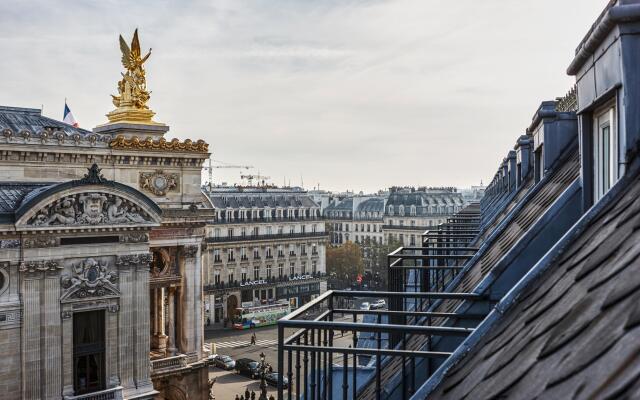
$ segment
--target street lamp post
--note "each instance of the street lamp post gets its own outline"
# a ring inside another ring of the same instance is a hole
[[[267,400],[267,387],[265,379],[265,372],[266,368],[265,361],[265,357],[264,352],[261,352],[260,357],[261,362],[260,367],[260,375],[261,379],[260,388],[261,393],[260,394],[259,400]]]

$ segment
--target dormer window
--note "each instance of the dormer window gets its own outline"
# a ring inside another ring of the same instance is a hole
[[[593,163],[594,173],[593,177],[594,199],[596,201],[603,197],[604,195],[618,179],[617,156],[618,143],[616,117],[616,109],[614,105],[609,105],[594,114],[593,131]]]
[[[392,207],[391,204],[388,208],[389,215],[393,215],[394,211],[393,205]]]

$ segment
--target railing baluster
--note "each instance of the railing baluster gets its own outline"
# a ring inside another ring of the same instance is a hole
[[[300,381],[301,383],[300,374],[300,367],[301,369],[300,360],[300,350],[296,351],[296,400],[300,400]],[[300,338],[299,335],[295,343],[299,346],[300,344]],[[291,386],[291,381],[290,384]]]
[[[315,398],[319,400],[321,399],[320,395],[321,391],[321,370],[322,352],[317,354],[316,359],[315,371],[316,377],[316,388],[315,386],[316,393]],[[317,335],[317,346],[321,348],[321,336],[322,330],[318,330]]]
[[[326,400],[328,396],[327,397],[328,378],[327,374],[328,370],[328,352],[326,351],[322,353],[323,355],[323,386],[322,384],[323,394],[322,399]],[[328,331],[326,328],[323,332],[323,345],[325,349],[328,349]]]
[[[348,397],[348,357],[347,353],[343,353],[343,377],[342,381],[343,381],[342,385],[343,393],[343,400],[346,400]]]
[[[402,399],[405,400],[407,392],[406,381],[405,376],[406,378],[406,359],[403,354],[402,359]],[[402,337],[402,350],[406,350],[406,336],[403,332]]]
[[[315,400],[316,398],[316,359],[316,352],[311,352],[311,366],[312,370],[310,372],[310,386],[308,391],[311,393],[311,400]],[[315,331],[313,328],[310,333],[310,339],[312,346],[316,346],[315,339]]]
[[[288,377],[289,384],[287,390],[288,396],[288,400],[291,400],[292,398],[293,375],[292,372],[292,351],[288,351],[287,357],[288,365],[287,369],[288,371],[287,375]]]
[[[357,367],[357,355],[353,353],[353,360],[352,383],[352,400],[356,400],[357,388],[357,379],[356,375]],[[357,332],[354,328],[353,333],[353,348],[356,349],[357,347]],[[357,321],[357,316],[354,312],[353,317],[353,322],[356,323]]]
[[[303,391],[304,395],[304,400],[307,400],[308,396],[309,389],[308,374],[308,352],[304,350],[303,355],[303,363],[304,385]],[[307,346],[308,344],[308,338],[307,331],[305,331],[304,336],[304,345]]]
[[[381,366],[382,360],[380,355],[376,355],[376,400],[380,400],[381,392]],[[379,350],[381,349],[382,333],[378,331],[377,336],[377,349]],[[380,326],[381,322],[381,315],[379,314],[377,318],[377,322]]]

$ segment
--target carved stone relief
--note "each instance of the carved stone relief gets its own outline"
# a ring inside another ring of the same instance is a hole
[[[67,226],[82,225],[115,224],[147,223],[152,221],[149,215],[138,206],[132,202],[117,196],[100,193],[83,193],[64,197],[45,207],[37,214],[28,221],[28,225],[41,226]]]
[[[30,237],[23,239],[23,244],[24,248],[40,248],[55,247],[59,245],[58,239],[54,237],[48,236],[37,236],[35,237]]]
[[[125,243],[141,243],[148,242],[149,238],[148,234],[144,232],[133,232],[135,233],[130,233],[122,234],[120,237],[120,242]]]
[[[147,268],[152,260],[152,253],[139,253],[141,254],[136,254],[119,256],[116,262],[117,267],[123,269],[132,267]]]
[[[19,267],[19,271],[23,273],[32,273],[30,274],[49,272],[57,272],[65,268],[57,261],[47,260],[45,261],[22,261]]]
[[[108,271],[107,262],[100,262],[92,258],[88,258],[71,266],[72,274],[66,274],[61,277],[61,287],[66,290],[61,299],[76,298],[98,297],[108,295],[119,295],[119,292],[115,285],[117,281],[117,273]]]
[[[0,249],[20,248],[20,241],[17,239],[2,239],[4,240],[0,240]]]
[[[163,196],[170,191],[178,191],[179,179],[179,175],[176,173],[166,173],[161,170],[157,170],[151,173],[141,172],[139,176],[139,182],[140,188],[150,192],[157,196]]]
[[[186,245],[188,246],[184,246],[184,254],[185,258],[195,258],[197,255],[199,246],[197,245]]]

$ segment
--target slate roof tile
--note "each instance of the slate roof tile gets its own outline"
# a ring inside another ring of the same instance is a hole
[[[0,183],[0,214],[13,215],[14,211],[19,207],[25,197],[31,192],[43,187],[46,184],[36,183]]]
[[[640,399],[640,231],[636,228],[640,217],[640,178],[636,177],[627,184],[627,190],[615,199],[569,244],[564,254],[555,259],[539,278],[529,283],[517,300],[473,348],[449,370],[429,399],[482,399],[495,398],[518,399],[569,399],[573,398],[600,399]]]

